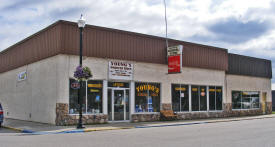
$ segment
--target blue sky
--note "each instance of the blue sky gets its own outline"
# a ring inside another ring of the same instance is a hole
[[[229,52],[262,58],[269,59],[275,62],[275,0],[257,0],[253,1],[249,0],[166,0],[167,6],[168,28],[168,37],[171,38],[225,48],[229,50]],[[142,33],[160,36],[165,36],[164,9],[163,0],[85,0],[80,1],[76,0],[49,0],[45,1],[33,0],[1,0],[0,7],[0,51],[6,48],[51,24],[60,19],[72,21],[77,21],[83,12],[88,24],[101,26]],[[271,82],[275,90],[275,78]],[[275,69],[275,63],[272,68]]]

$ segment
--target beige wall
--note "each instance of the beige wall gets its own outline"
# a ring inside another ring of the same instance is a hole
[[[56,106],[57,98],[59,94],[58,91],[62,91],[60,86],[60,81],[58,80],[62,75],[57,69],[63,66],[59,64],[61,56],[55,56],[29,65],[18,68],[14,70],[3,73],[0,74],[0,101],[4,108],[5,113],[5,117],[39,122],[50,123],[54,124],[56,112],[55,111]],[[23,81],[17,81],[17,75],[23,71],[27,71],[27,79]]]
[[[171,103],[171,84],[174,83],[186,84],[201,85],[210,85],[223,86],[224,88],[225,75],[224,71],[204,69],[194,68],[183,67],[182,73],[178,74],[168,74],[168,70],[167,65],[159,64],[144,63],[129,61],[134,64],[134,72],[133,79],[134,81],[149,82],[156,82],[161,83],[161,103]],[[93,79],[108,80],[108,63],[112,59],[93,58],[89,57],[88,58],[84,58],[83,63],[84,66],[88,66],[91,70],[93,74]],[[69,64],[67,70],[69,74],[68,76],[65,74],[68,78],[73,77],[73,73],[79,61],[79,56],[65,56],[61,58],[64,58]],[[69,97],[69,87],[66,87],[64,97]],[[68,86],[68,79],[63,77],[62,79]],[[63,102],[67,102],[69,101],[64,99]]]
[[[265,78],[253,77],[249,76],[231,75],[226,75],[227,94],[227,96],[226,100],[228,103],[232,103],[232,99],[231,94],[232,90],[247,91],[260,91],[262,96],[263,91],[264,92],[267,92],[267,102],[271,102],[272,101],[271,90],[271,79]]]
[[[6,117],[55,124],[56,108],[56,103],[69,103],[69,78],[73,77],[73,73],[76,67],[79,63],[79,56],[59,55],[25,66],[21,67],[11,71],[0,74],[0,101],[3,105]],[[133,81],[150,82],[156,82],[161,83],[161,103],[171,103],[171,85],[172,83],[213,86],[223,86],[223,103],[231,103],[231,91],[234,90],[267,92],[267,102],[271,101],[271,79],[242,76],[230,75],[225,75],[224,71],[204,69],[184,67],[181,74],[167,74],[167,65],[146,63],[134,62],[129,61],[134,64],[134,70]],[[93,79],[108,80],[108,63],[109,59],[95,58],[85,58],[84,56],[83,65],[91,68],[93,75]],[[17,81],[17,74],[23,71],[27,71],[27,79],[24,81]]]
[[[168,74],[168,70],[167,65],[154,64],[142,63],[136,63],[134,66],[134,81],[140,81],[157,82],[161,83],[161,102],[164,103],[171,103],[171,84],[174,83],[182,84],[201,85],[209,85],[224,86],[225,74],[225,72],[223,71],[205,69],[193,68],[183,67],[182,72],[183,73],[177,74]]]

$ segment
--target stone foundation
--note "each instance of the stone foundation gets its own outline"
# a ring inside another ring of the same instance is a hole
[[[228,113],[230,113],[232,110],[232,104],[230,103],[223,103],[223,110]]]
[[[267,110],[266,109],[267,113],[267,114],[271,114],[272,112],[272,102],[266,102]]]
[[[79,115],[69,115],[68,110],[68,104],[62,103],[57,103],[56,106],[56,125],[76,125],[78,123]],[[108,119],[108,116],[103,114],[98,114],[86,115],[87,114],[83,115],[82,120],[83,124],[94,124],[103,123],[107,123]]]
[[[223,106],[223,111],[196,112],[180,112],[176,113],[177,115],[177,119],[182,120],[198,119],[215,118],[231,117],[246,116],[259,115],[263,114],[262,108],[258,109],[244,110],[232,110],[232,104],[230,103],[224,103]],[[68,104],[62,103],[57,103],[56,106],[56,125],[76,125],[78,122],[79,116],[77,115],[69,115],[68,110]],[[160,114],[158,113],[141,113],[139,114],[133,114],[132,117],[132,122],[140,122],[159,121],[160,119]],[[100,114],[95,114],[91,115],[83,115],[83,124],[90,124],[107,123],[108,121],[108,115]],[[271,114],[272,112],[272,102],[267,102],[266,105],[266,109],[267,114]],[[172,108],[171,104],[167,103],[163,103],[165,104],[162,104],[162,110],[171,110]]]
[[[262,110],[261,108],[257,109],[245,110],[232,110],[232,104],[230,103],[224,103],[223,106],[223,111],[216,111],[210,112],[212,111],[206,112],[181,112],[177,113],[178,119],[181,120],[199,119],[214,118],[234,117],[243,116],[248,116],[259,115],[263,114]],[[270,113],[270,108],[267,108],[268,113]],[[268,106],[266,107],[270,107],[272,106]],[[271,104],[266,104],[269,105]]]
[[[155,121],[159,121],[160,119],[160,115],[159,113],[156,113],[152,114],[133,114],[132,117],[132,122],[140,122]]]

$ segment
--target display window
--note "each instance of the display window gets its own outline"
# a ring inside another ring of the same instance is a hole
[[[141,83],[137,82],[136,84],[135,82],[135,111],[136,113],[141,112],[159,112],[160,110],[160,84],[158,83]]]
[[[193,86],[192,84],[191,89],[191,99],[192,111],[206,111],[207,109],[207,91],[206,86]]]
[[[87,113],[102,113],[102,103],[103,99],[102,98],[103,82],[101,81],[95,81],[89,80],[91,81],[87,81]]]
[[[172,94],[172,105],[173,111],[177,112],[188,111],[189,111],[189,89],[188,85],[178,84],[172,84],[171,88]]]
[[[103,83],[102,81],[90,80],[88,81],[83,81],[82,84],[82,90],[81,88],[82,96],[82,113],[85,114],[91,114],[102,113],[102,97],[103,87]],[[73,86],[73,85],[79,83],[74,79],[70,79],[70,83],[69,98],[69,114],[78,114],[79,112],[78,108],[79,104],[78,93],[78,89]]]
[[[222,110],[222,87],[214,86],[209,86],[209,110]]]
[[[251,91],[232,91],[232,109],[256,109],[260,108],[260,103],[259,98],[260,100],[260,96],[259,92]]]

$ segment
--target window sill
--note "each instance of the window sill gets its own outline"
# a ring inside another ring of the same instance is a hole
[[[232,111],[241,111],[254,110],[260,110],[260,108],[253,108],[251,109],[232,109]]]
[[[88,114],[82,114],[83,116],[88,115],[105,115],[102,113],[92,113]],[[80,115],[78,114],[68,114],[73,116],[76,115]]]
[[[136,115],[141,114],[159,114],[161,112],[135,112],[137,113],[132,113],[132,115],[134,114],[138,114]]]
[[[188,111],[174,112],[177,113],[201,113],[214,112],[223,112],[223,110],[211,110],[207,111]]]
[[[207,112],[223,112],[223,110],[210,110]]]

